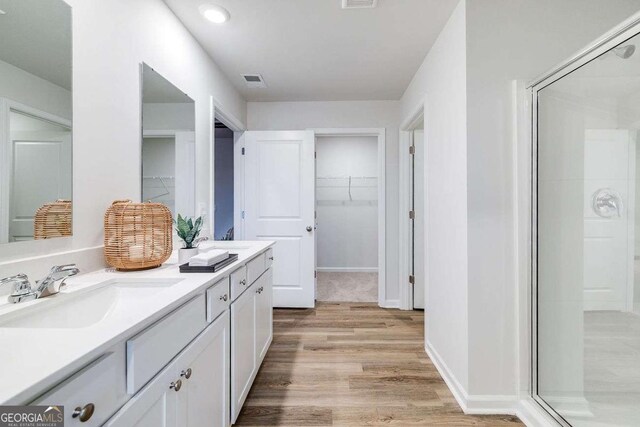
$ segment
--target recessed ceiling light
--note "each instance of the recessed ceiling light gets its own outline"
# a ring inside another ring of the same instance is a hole
[[[202,4],[199,9],[201,14],[208,20],[214,23],[219,24],[224,23],[230,19],[230,13],[226,9],[218,5]]]
[[[5,11],[0,9],[0,15],[5,15],[8,13]]]

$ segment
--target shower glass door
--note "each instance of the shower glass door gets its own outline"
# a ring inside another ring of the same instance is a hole
[[[627,32],[628,36],[617,35],[616,46],[567,73],[566,69],[533,88],[535,134],[534,145],[533,299],[534,303],[533,393],[536,400],[562,424],[574,426],[640,426],[640,149],[637,145],[640,126],[640,37]]]

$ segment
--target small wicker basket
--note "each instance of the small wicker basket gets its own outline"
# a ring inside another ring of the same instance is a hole
[[[72,236],[72,201],[60,199],[53,202],[47,203],[37,209],[34,219],[34,239],[38,240],[69,236]]]
[[[173,245],[172,238],[173,234],[172,227],[173,222],[171,212],[163,203],[133,203],[129,200],[117,200],[106,211],[104,221],[105,232],[104,245],[105,260],[107,264],[120,270],[138,270],[158,267],[170,257]]]

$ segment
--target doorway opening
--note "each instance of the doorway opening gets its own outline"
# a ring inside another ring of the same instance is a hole
[[[234,240],[235,231],[234,222],[234,133],[232,129],[216,118],[214,122],[215,124],[215,149],[214,158],[215,164],[214,169],[215,173],[214,180],[214,227],[213,234],[215,240]]]
[[[400,308],[406,310],[425,310],[427,287],[427,279],[425,263],[426,255],[426,170],[425,166],[426,156],[426,144],[424,120],[424,108],[422,104],[401,126],[400,157],[400,228],[399,232],[400,248],[400,279]]]
[[[384,204],[384,199],[379,199],[379,162],[378,137],[374,135],[316,135],[316,281],[316,300],[335,302],[379,302],[379,233],[385,233],[379,229],[379,204]]]

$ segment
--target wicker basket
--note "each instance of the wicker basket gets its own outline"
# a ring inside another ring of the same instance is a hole
[[[72,201],[60,199],[54,202],[47,203],[42,206],[36,211],[34,221],[34,240],[46,239],[69,236],[72,236]]]
[[[107,264],[120,270],[134,270],[158,267],[170,257],[173,245],[172,238],[172,216],[170,211],[165,205],[158,203],[133,203],[129,200],[120,200],[115,202],[106,210],[104,222],[105,231],[104,250]]]

